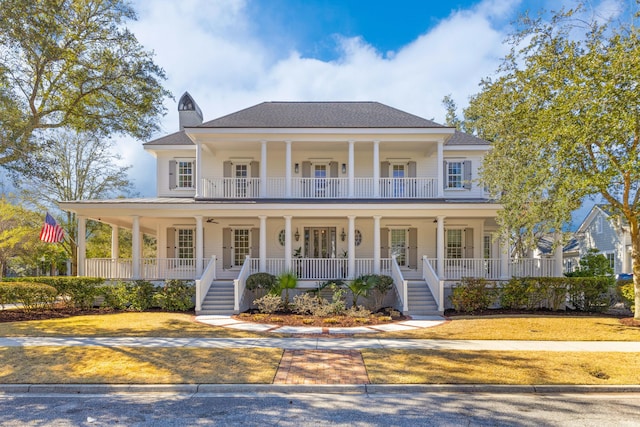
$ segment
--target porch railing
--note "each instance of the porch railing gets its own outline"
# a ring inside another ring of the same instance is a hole
[[[394,281],[394,285],[396,290],[402,313],[408,313],[408,282],[404,278],[401,271],[400,267],[397,262],[395,256],[391,261],[391,276]]]
[[[195,281],[196,293],[196,311],[200,311],[202,308],[202,303],[208,292],[212,283],[216,278],[216,257],[214,254],[211,258],[201,277]]]
[[[508,276],[511,277],[553,277],[555,272],[554,266],[555,260],[550,258],[514,258],[510,260]]]
[[[546,258],[541,259],[535,258],[513,258],[509,260],[508,271],[503,274],[500,259],[478,259],[462,258],[460,259],[444,259],[444,273],[438,272],[438,276],[442,279],[449,280],[459,280],[464,277],[471,277],[491,279],[495,280],[507,277],[554,277],[554,260]],[[429,262],[434,271],[437,271],[437,260],[429,258]]]
[[[439,278],[436,273],[432,265],[425,255],[423,258],[423,279],[427,284],[434,299],[438,307],[438,311],[444,312],[444,281]]]
[[[355,263],[355,270],[353,274],[349,274],[348,267],[348,259],[342,258],[295,258],[291,260],[292,262],[292,270],[300,280],[317,280],[346,279],[366,274],[372,274],[374,271],[374,259],[362,258],[356,258]],[[285,270],[285,260],[282,258],[266,258],[265,272],[275,275],[282,274]],[[380,260],[380,274],[391,275],[391,258],[384,258]],[[256,258],[250,258],[250,270],[252,274],[260,271],[260,260]]]
[[[133,277],[133,259],[92,258],[85,261],[85,275],[92,277],[101,277],[107,279],[133,279],[156,280],[172,279],[193,280],[197,279],[196,270],[196,259],[172,258],[144,258],[140,259],[139,269],[140,277],[136,278]],[[204,268],[209,261],[202,259],[202,267]]]
[[[434,178],[381,178],[376,181],[374,178],[354,178],[353,185],[353,195],[349,195],[349,178],[292,178],[288,186],[286,179],[282,177],[271,177],[266,179],[265,192],[261,192],[261,178],[202,178],[200,191],[201,197],[208,198],[252,199],[259,198],[330,199],[337,198],[395,198],[428,199],[437,197],[437,186],[438,180]]]
[[[234,313],[240,313],[242,308],[244,295],[245,295],[246,283],[246,279],[251,273],[251,263],[250,258],[251,257],[247,256],[238,276],[234,281]]]

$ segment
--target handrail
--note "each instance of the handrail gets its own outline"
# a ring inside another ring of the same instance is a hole
[[[391,276],[394,280],[394,284],[402,307],[402,313],[404,314],[408,313],[408,285],[407,280],[405,280],[403,276],[399,265],[398,264],[395,255],[392,259],[391,270]]]
[[[242,267],[238,276],[234,281],[234,313],[236,314],[240,313],[240,307],[242,300],[244,296],[246,285],[246,281],[247,277],[251,274],[251,259],[249,255],[247,255],[244,262]]]
[[[207,265],[201,277],[195,281],[196,289],[196,313],[202,309],[202,304],[209,290],[212,283],[216,278],[216,256],[212,255],[211,259]]]
[[[439,279],[432,265],[429,261],[426,255],[423,258],[423,279],[427,284],[432,295],[438,307],[438,311],[443,312],[444,310],[444,297],[443,299],[444,291],[444,281]]]

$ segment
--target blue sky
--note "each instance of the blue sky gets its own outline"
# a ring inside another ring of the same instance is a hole
[[[502,42],[512,30],[511,23],[526,10],[536,13],[541,8],[556,9],[563,4],[574,4],[568,0],[482,0],[476,1],[373,0],[133,0],[140,19],[129,27],[145,47],[155,52],[155,61],[167,72],[166,86],[176,98],[166,101],[167,113],[157,137],[177,131],[177,99],[187,90],[201,107],[206,121],[264,101],[325,101],[329,100],[378,101],[414,114],[440,122],[444,121],[443,97],[450,94],[461,109],[466,106],[468,98],[477,92],[480,80],[494,73],[508,48]],[[140,196],[155,195],[155,176],[147,172],[155,167],[153,157],[143,151],[140,141],[121,139],[117,142],[126,164],[133,164],[131,175]],[[590,4],[597,9],[609,9],[621,0],[591,0]]]

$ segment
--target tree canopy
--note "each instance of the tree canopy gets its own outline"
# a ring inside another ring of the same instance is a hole
[[[636,318],[640,318],[640,232],[638,228],[640,212],[640,43],[636,11],[631,11],[619,20],[590,19],[587,15],[588,9],[582,5],[574,9],[554,13],[550,20],[522,18],[520,30],[510,38],[511,52],[504,60],[495,78],[482,80],[480,92],[472,98],[465,112],[465,128],[492,142],[492,149],[486,157],[480,177],[491,193],[505,206],[499,217],[501,225],[532,238],[537,232],[559,230],[586,195],[599,195],[605,199],[632,236],[636,301]]]
[[[125,26],[127,20],[136,20],[135,12],[126,0],[0,0],[0,165],[18,168],[31,152],[39,149],[38,139],[31,138],[35,130],[67,127],[78,131],[98,133],[102,135],[124,134],[139,138],[148,138],[158,127],[159,116],[166,112],[161,101],[171,93],[162,88],[161,81],[165,79],[164,71],[152,61],[152,53],[144,50],[135,37]]]

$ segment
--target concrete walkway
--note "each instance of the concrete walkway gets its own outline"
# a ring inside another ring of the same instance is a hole
[[[454,350],[497,351],[609,352],[640,352],[640,342],[602,341],[526,341],[504,340],[438,340],[404,339],[353,338],[184,338],[142,337],[43,337],[2,337],[0,341],[0,347],[76,346],[122,347],[153,347],[176,348],[180,347],[203,348],[278,348],[290,350],[340,350],[385,349]]]

